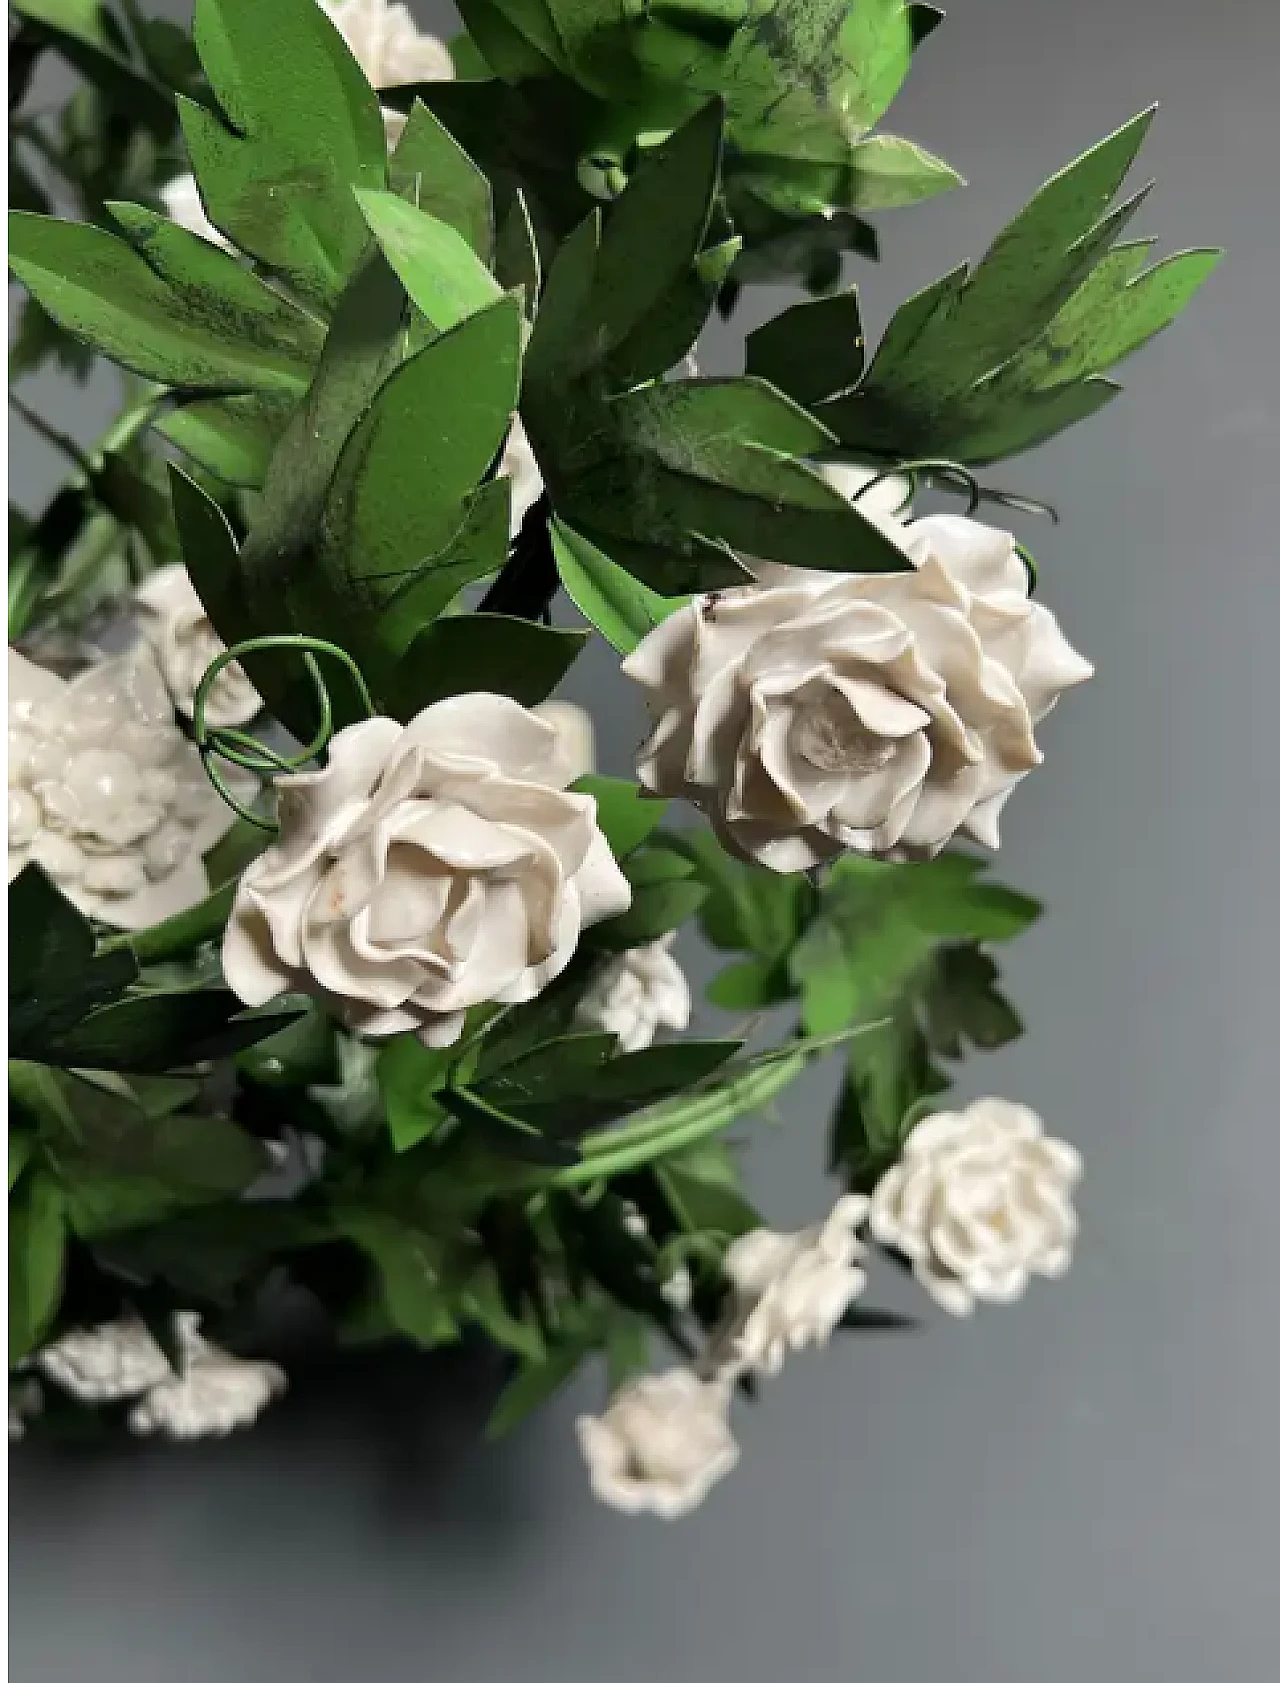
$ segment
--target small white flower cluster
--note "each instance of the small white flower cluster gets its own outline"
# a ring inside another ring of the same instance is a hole
[[[910,1259],[917,1278],[949,1313],[969,1315],[976,1299],[1006,1303],[1021,1295],[1031,1274],[1059,1277],[1069,1264],[1076,1225],[1069,1194],[1080,1174],[1079,1156],[1065,1142],[1045,1137],[1040,1119],[1025,1107],[988,1097],[959,1112],[938,1113],[916,1126],[900,1162],[887,1171],[869,1197],[841,1197],[824,1222],[793,1234],[759,1229],[732,1242],[724,1257],[724,1271],[733,1289],[729,1311],[697,1367],[641,1376],[620,1387],[601,1416],[579,1418],[578,1435],[594,1494],[619,1511],[676,1518],[690,1511],[737,1462],[739,1450],[727,1419],[735,1385],[745,1374],[776,1375],[790,1351],[825,1345],[865,1286],[863,1229]]]
[[[136,1399],[128,1415],[129,1430],[138,1435],[157,1434],[179,1440],[223,1435],[252,1423],[270,1400],[286,1389],[285,1373],[272,1363],[238,1358],[200,1335],[200,1315],[184,1313],[174,1316],[174,1333],[181,1359],[176,1370],[141,1319],[130,1314],[94,1327],[73,1329],[35,1353],[30,1363],[45,1379],[85,1404],[100,1404]],[[14,1436],[15,1398],[10,1388],[10,1437]]]
[[[234,823],[234,816],[209,784],[197,752],[175,724],[169,694],[152,656],[145,648],[93,666],[68,683],[10,649],[8,667],[8,831],[10,880],[29,860],[38,863],[81,910],[121,929],[139,929],[194,905],[210,892],[202,856]],[[248,795],[257,784],[240,772],[231,781]]]
[[[627,951],[610,962],[582,999],[577,1016],[585,1024],[615,1035],[622,1052],[640,1051],[652,1044],[660,1028],[680,1032],[688,1027],[692,1012],[692,996],[687,978],[670,951],[675,933]]]

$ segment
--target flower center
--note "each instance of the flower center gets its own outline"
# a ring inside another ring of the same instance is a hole
[[[866,774],[881,769],[892,759],[897,745],[894,739],[876,735],[865,726],[841,697],[837,705],[828,700],[804,712],[793,727],[791,738],[793,750],[818,770],[824,772],[846,771],[852,775]]]

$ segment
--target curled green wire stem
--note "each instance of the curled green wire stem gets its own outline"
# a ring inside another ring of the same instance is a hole
[[[278,833],[279,824],[246,806],[230,788],[215,762],[216,758],[265,777],[297,771],[323,754],[335,733],[332,701],[317,656],[326,656],[346,667],[367,717],[375,717],[377,710],[360,668],[346,650],[327,640],[296,634],[272,634],[242,641],[222,651],[207,667],[194,692],[192,725],[193,737],[209,780],[222,800],[246,822],[271,833]],[[320,709],[320,722],[312,739],[291,756],[280,753],[243,730],[209,725],[207,707],[214,683],[225,668],[245,655],[268,650],[292,650],[301,654]]]

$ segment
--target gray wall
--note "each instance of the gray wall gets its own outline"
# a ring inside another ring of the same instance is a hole
[[[1049,763],[1012,802],[1002,872],[1049,903],[1051,915],[1011,958],[1011,984],[1031,1026],[1024,1042],[973,1070],[970,1087],[1027,1099],[1086,1153],[1080,1257],[1064,1284],[1037,1286],[1022,1305],[899,1339],[844,1341],[823,1358],[798,1360],[742,1421],[743,1465],[698,1514],[675,1528],[622,1519],[591,1506],[571,1441],[573,1411],[599,1394],[591,1382],[500,1449],[477,1441],[491,1373],[459,1359],[303,1373],[290,1397],[254,1433],[220,1447],[72,1454],[27,1448],[13,1460],[13,1677],[20,1683],[347,1683],[351,1677],[422,1676],[439,1683],[646,1683],[652,1678],[840,1683],[1188,1683],[1273,1676],[1279,1384],[1273,1223],[1280,1154],[1275,1102],[1274,652],[1280,597],[1272,503],[1280,460],[1276,312],[1279,11],[1271,0],[956,0],[948,25],[923,53],[893,122],[951,159],[975,185],[938,205],[884,218],[884,269],[862,275],[873,328],[898,298],[981,244],[1047,174],[1157,95],[1164,103],[1145,162],[1163,184],[1143,219],[1167,244],[1223,242],[1231,255],[1183,324],[1130,367],[1128,394],[1100,419],[1002,474],[1063,509],[1061,529],[1025,528],[1041,562],[1042,592],[1100,673],[1044,730]],[[816,1210],[825,1083],[815,1078],[752,1147],[753,1178],[780,1225]],[[615,711],[607,751],[621,761],[639,727]],[[900,1299],[899,1282],[876,1282],[879,1301]],[[16,440],[19,490],[29,452]]]

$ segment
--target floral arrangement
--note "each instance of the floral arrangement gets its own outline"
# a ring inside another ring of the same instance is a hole
[[[196,0],[193,37],[121,0],[14,0],[11,267],[26,291],[12,362],[15,407],[69,460],[69,478],[41,513],[11,515],[9,741],[11,1434],[39,1412],[116,1406],[135,1432],[197,1437],[248,1424],[286,1382],[253,1342],[264,1290],[307,1292],[346,1343],[487,1336],[511,1362],[490,1430],[507,1431],[597,1353],[607,1358],[610,1398],[578,1431],[593,1491],[621,1511],[682,1515],[735,1465],[732,1408],[801,1349],[896,1321],[862,1302],[872,1250],[899,1261],[948,1314],[1012,1300],[1071,1261],[1078,1156],[1020,1103],[946,1101],[958,1060],[1019,1034],[992,952],[1036,918],[1037,904],[986,875],[1005,802],[1042,757],[1037,727],[1090,669],[1041,600],[1031,550],[1002,523],[1046,513],[1001,465],[1115,398],[1111,368],[1175,318],[1217,259],[1199,250],[1147,265],[1150,241],[1120,239],[1143,194],[1118,198],[1151,116],[1141,114],[1053,177],[989,246],[902,304],[870,351],[846,260],[876,255],[875,215],[957,186],[948,164],[877,126],[941,13],[902,0],[459,0],[465,30],[446,48],[392,0]],[[744,1189],[728,1133],[824,1056],[845,1063],[829,1148],[841,1195],[804,1232],[772,1232]],[[590,637],[610,644],[653,720],[629,778],[595,774],[589,722],[554,693]],[[97,354],[123,370],[124,408],[91,449],[66,438],[21,397],[23,377],[49,358],[82,375]],[[694,360],[703,323],[760,280],[800,282],[800,299],[747,335],[744,373],[706,378]],[[742,1030],[697,1038],[676,932],[694,923],[723,960],[708,995]],[[79,74],[61,110],[31,109],[32,71],[51,53]]]

